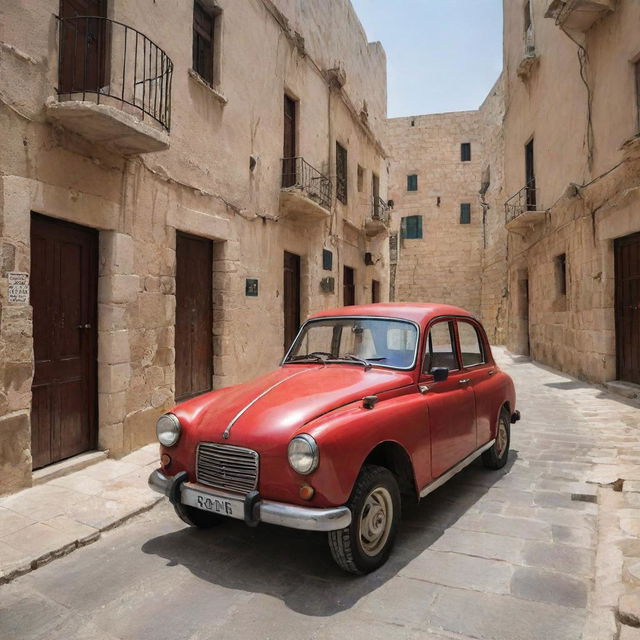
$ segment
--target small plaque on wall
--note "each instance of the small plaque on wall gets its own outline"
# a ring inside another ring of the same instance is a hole
[[[246,280],[245,295],[251,297],[258,297],[258,279],[248,278]]]
[[[29,301],[29,276],[27,273],[15,272],[7,272],[8,286],[8,296],[7,294],[8,303],[13,304],[27,304]]]

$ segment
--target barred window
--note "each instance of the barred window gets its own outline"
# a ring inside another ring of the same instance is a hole
[[[347,150],[336,141],[336,195],[337,199],[344,204],[347,204],[347,190],[348,186],[347,179]]]
[[[464,162],[471,161],[471,143],[462,143],[461,146],[461,161]]]

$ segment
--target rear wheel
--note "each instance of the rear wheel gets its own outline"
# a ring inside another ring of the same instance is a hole
[[[508,458],[510,443],[510,415],[507,409],[503,408],[499,417],[495,442],[493,446],[482,454],[482,460],[485,467],[492,469],[499,469],[505,466]]]
[[[219,525],[224,521],[225,517],[217,514],[201,510],[191,506],[182,504],[175,504],[174,508],[178,516],[187,524],[191,526],[203,529],[207,529]]]
[[[348,504],[352,514],[352,523],[344,529],[329,532],[328,539],[332,555],[337,564],[346,571],[357,574],[369,573],[384,564],[390,554],[396,534],[400,515],[401,499],[397,481],[392,473],[384,467],[370,465],[363,468],[359,476]]]

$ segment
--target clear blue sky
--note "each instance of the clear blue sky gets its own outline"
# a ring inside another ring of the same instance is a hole
[[[474,109],[479,107],[501,71],[502,65],[502,0],[352,0],[353,5],[367,33],[369,41],[381,41],[387,54],[388,90],[388,116],[392,117]]]

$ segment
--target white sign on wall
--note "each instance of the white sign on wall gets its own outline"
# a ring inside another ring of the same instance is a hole
[[[7,272],[8,284],[8,303],[13,304],[25,304],[29,302],[29,274],[18,272]]]

